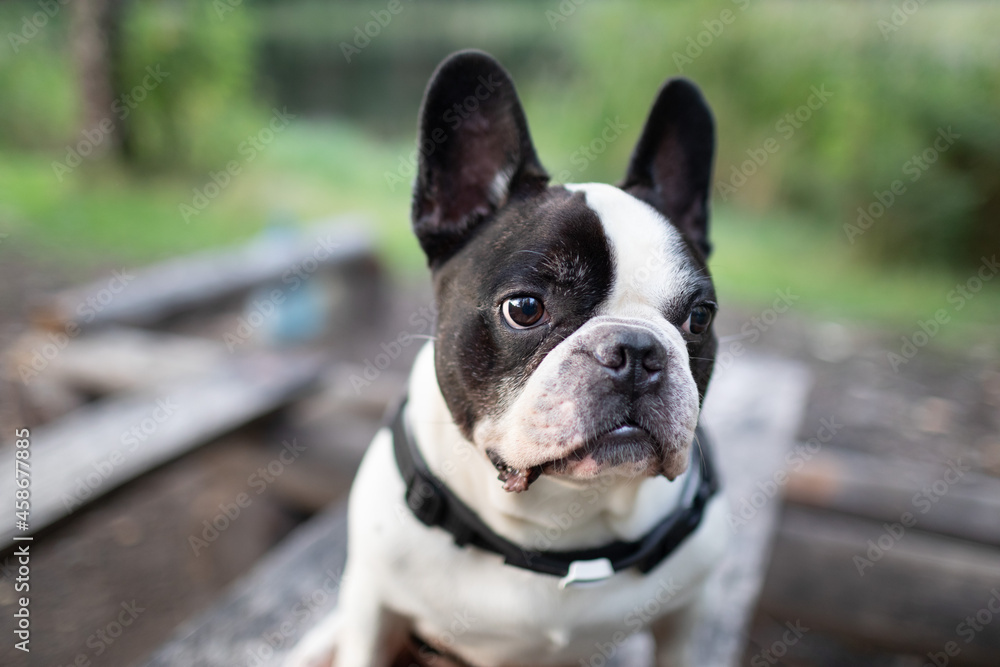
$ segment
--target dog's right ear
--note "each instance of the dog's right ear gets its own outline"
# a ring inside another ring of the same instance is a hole
[[[707,258],[711,250],[708,231],[708,209],[715,144],[715,125],[709,106],[695,84],[683,78],[675,78],[667,81],[658,94],[632,156],[627,175],[620,187],[657,209]]]
[[[451,55],[439,65],[426,89],[419,120],[419,166],[412,204],[412,221],[414,230],[432,267],[451,256],[465,242],[477,225],[511,200],[542,191],[550,178],[536,157],[523,110],[510,76],[494,58],[480,51],[463,51]]]

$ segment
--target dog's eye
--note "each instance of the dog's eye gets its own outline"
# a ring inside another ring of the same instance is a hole
[[[526,329],[540,323],[545,313],[543,304],[539,299],[528,296],[520,296],[508,299],[502,306],[502,312],[507,323],[515,329]]]
[[[711,323],[713,315],[713,309],[706,305],[698,305],[693,308],[682,328],[690,334],[699,335],[705,332]]]

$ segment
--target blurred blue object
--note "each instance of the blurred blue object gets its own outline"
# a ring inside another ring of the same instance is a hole
[[[281,280],[260,286],[249,293],[244,306],[244,319],[255,331],[255,337],[260,345],[277,346],[301,344],[319,339],[329,328],[335,296],[335,286],[315,265],[305,262],[286,273]],[[256,242],[275,250],[301,245],[304,237],[302,229],[296,226],[292,215],[282,212],[273,216],[274,220],[261,233]]]

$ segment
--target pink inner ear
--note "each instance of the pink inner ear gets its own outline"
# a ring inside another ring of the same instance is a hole
[[[667,81],[657,95],[634,152],[622,187],[628,192],[654,206],[678,228],[689,242],[705,257],[709,254],[707,203],[710,188],[715,141],[714,121],[707,103],[696,86],[688,80],[675,78]]]
[[[453,177],[457,182],[451,184],[444,182],[441,190],[445,195],[443,222],[456,223],[465,218],[473,219],[490,214],[495,206],[506,199],[506,191],[497,202],[491,190],[498,174],[514,165],[520,159],[516,136],[511,136],[509,127],[496,127],[490,132],[489,121],[478,113],[468,119],[456,131],[457,150],[449,157],[460,167]]]

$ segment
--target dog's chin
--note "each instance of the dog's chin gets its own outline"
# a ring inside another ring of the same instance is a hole
[[[500,455],[493,451],[488,452],[489,457],[500,473],[499,479],[504,482],[505,490],[517,492],[524,491],[539,477],[543,475],[563,480],[584,481],[610,477],[641,478],[662,475],[672,481],[685,472],[688,466],[690,443],[666,444],[657,441],[648,431],[634,424],[623,424],[588,440],[562,457],[538,463],[528,468],[518,469],[506,465]]]
[[[613,429],[590,440],[567,455],[542,465],[542,474],[579,479],[593,478],[604,473],[634,476],[650,476],[658,472],[660,458],[658,454],[659,448],[648,432],[635,425],[626,424]]]
[[[627,424],[607,432],[589,441],[568,455],[541,466],[543,474],[571,479],[584,480],[605,476],[648,477],[663,475],[672,480],[684,472],[688,463],[688,446],[674,447],[659,443],[646,431],[638,426]]]

